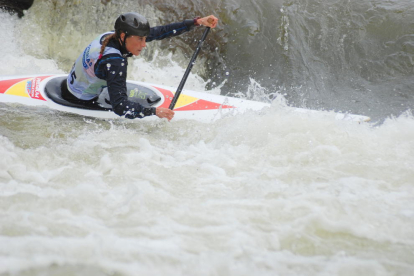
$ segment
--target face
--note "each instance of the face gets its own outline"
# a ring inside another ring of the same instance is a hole
[[[126,42],[126,49],[135,56],[138,56],[141,52],[146,46],[146,37],[134,36],[128,36],[126,39],[125,44]],[[121,39],[123,40],[125,35],[123,32],[121,35]]]

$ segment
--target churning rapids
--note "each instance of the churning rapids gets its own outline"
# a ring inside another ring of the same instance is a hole
[[[414,120],[410,110],[413,105],[414,3],[410,1],[249,0],[165,1],[71,1],[37,0],[22,18],[0,12],[1,75],[52,73],[67,73],[76,57],[94,36],[111,28],[117,13],[133,10],[147,15],[153,25],[213,13],[221,19],[219,28],[212,31],[185,88],[246,97],[263,101],[274,99],[271,107],[259,112],[224,118],[210,124],[188,121],[95,120],[42,108],[0,104],[0,275],[123,275],[284,275],[324,276],[341,275],[412,275],[414,268]],[[176,39],[150,44],[143,55],[130,61],[129,79],[177,86],[201,32],[197,30]],[[334,120],[314,114],[291,113],[284,109],[285,105],[350,112],[370,116],[374,122],[361,124]]]

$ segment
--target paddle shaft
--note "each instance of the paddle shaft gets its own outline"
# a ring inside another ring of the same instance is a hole
[[[173,98],[169,107],[170,110],[173,110],[178,99],[181,93],[186,81],[193,66],[195,62],[202,45],[210,30],[210,27],[206,27],[206,28],[201,38],[188,66],[182,79]]]

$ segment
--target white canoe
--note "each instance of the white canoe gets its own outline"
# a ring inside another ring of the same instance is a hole
[[[62,98],[61,94],[60,85],[67,75],[34,75],[30,76],[14,76],[0,77],[0,102],[9,103],[16,103],[33,106],[46,106],[53,109],[85,116],[106,119],[121,118],[111,110],[109,105],[95,103],[86,106],[82,104],[68,101]],[[194,91],[183,90],[174,108],[175,116],[173,120],[186,119],[191,119],[204,122],[210,122],[229,115],[244,113],[249,110],[260,110],[271,105],[270,104],[242,99]],[[128,95],[130,100],[137,101],[144,105],[158,107],[164,107],[168,108],[174,95],[175,88],[134,81],[127,81]],[[340,120],[349,120],[359,122],[365,122],[371,119],[365,116],[350,114],[334,113],[335,119]],[[314,113],[319,113],[325,111],[317,111],[299,108],[287,107],[295,112]],[[327,115],[332,116],[332,112],[325,112]],[[144,118],[147,119],[153,118],[154,116]]]

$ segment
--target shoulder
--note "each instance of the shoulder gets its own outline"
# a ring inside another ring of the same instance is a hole
[[[107,79],[108,75],[108,72],[123,72],[119,75],[125,75],[126,77],[127,68],[128,62],[127,64],[127,59],[123,57],[118,54],[108,54],[101,57],[95,65],[95,75],[100,78],[103,79]]]
[[[126,67],[128,60],[127,62],[127,58],[124,57],[119,54],[115,53],[110,53],[102,56],[102,57],[99,61],[100,64],[105,64],[109,63],[123,66],[125,65]]]

